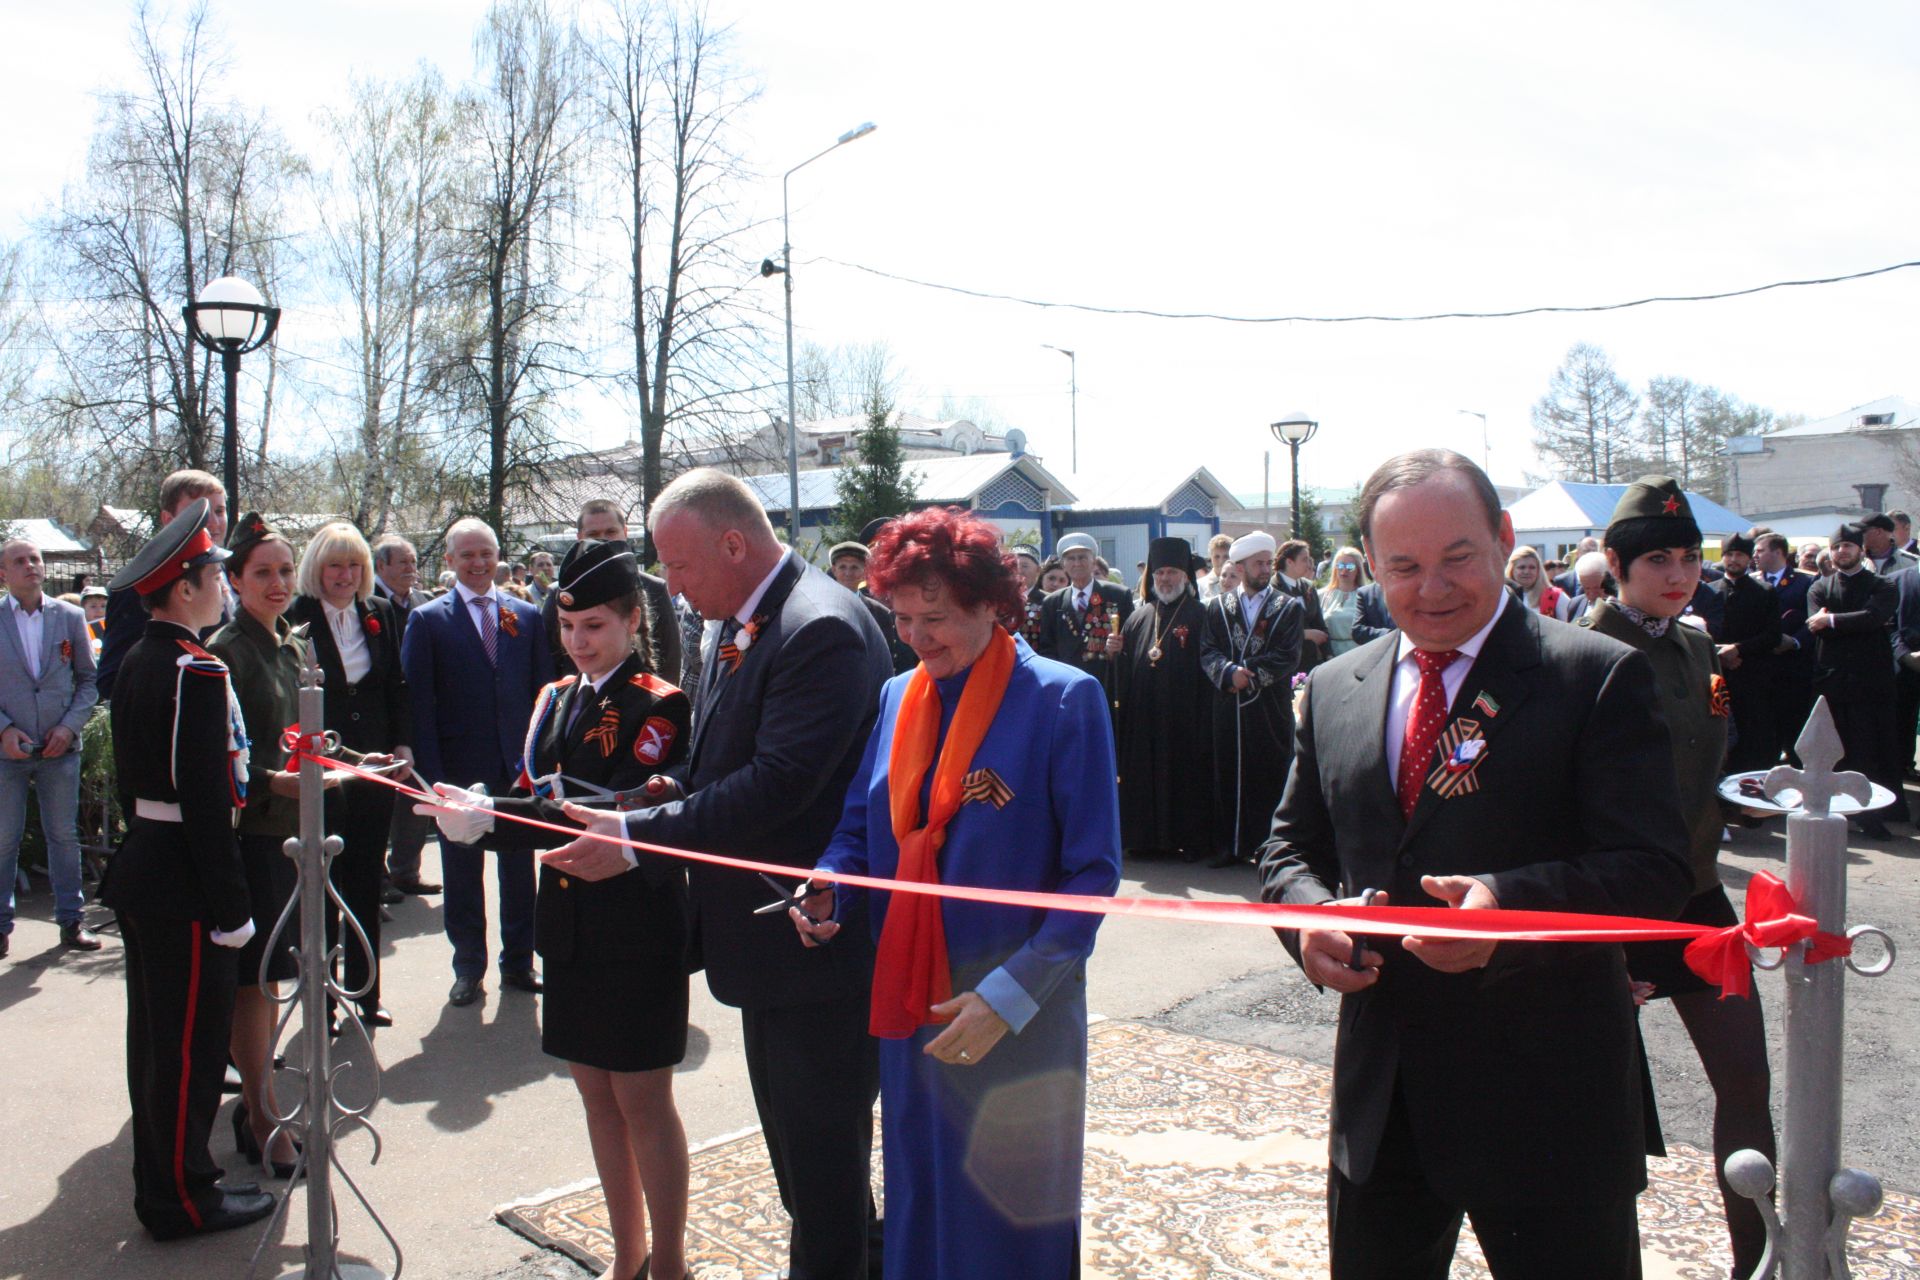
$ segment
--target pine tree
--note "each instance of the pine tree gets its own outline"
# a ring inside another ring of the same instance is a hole
[[[1632,433],[1638,398],[1613,368],[1605,351],[1586,343],[1575,344],[1553,376],[1548,393],[1533,407],[1534,445],[1541,457],[1550,463],[1557,478],[1590,483],[1612,483],[1633,478],[1642,472],[1644,460]]]
[[[1311,490],[1302,489],[1300,497],[1300,520],[1298,526],[1291,531],[1289,537],[1306,541],[1312,552],[1316,564],[1331,555],[1331,546],[1326,531],[1320,500]]]
[[[867,424],[857,439],[858,460],[844,465],[837,474],[836,540],[855,540],[867,523],[877,518],[897,516],[910,510],[917,501],[918,475],[907,470],[899,430],[891,423],[892,405],[882,395],[871,395],[866,408]]]

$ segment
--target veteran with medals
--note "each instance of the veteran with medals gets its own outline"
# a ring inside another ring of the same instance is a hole
[[[542,1049],[568,1063],[584,1105],[595,1163],[608,1204],[615,1278],[683,1276],[687,1172],[685,1135],[673,1098],[673,1069],[685,1056],[688,1019],[688,905],[685,872],[676,862],[648,857],[633,874],[592,881],[541,865],[535,912],[535,947],[543,966]],[[577,672],[541,689],[526,736],[519,779],[506,797],[436,783],[443,804],[418,804],[415,813],[433,817],[448,840],[497,850],[534,851],[561,842],[553,832],[497,818],[505,813],[573,827],[560,806],[567,800],[634,810],[666,798],[668,792],[645,784],[686,755],[692,710],[685,693],[652,673],[641,655],[650,652],[637,561],[625,542],[588,540],[575,543],[562,562],[553,591],[560,640]]]
[[[227,1188],[209,1150],[209,1135],[220,1104],[238,974],[237,951],[257,932],[234,829],[235,810],[246,801],[247,739],[225,665],[199,646],[199,633],[218,622],[225,604],[218,567],[228,554],[207,533],[208,502],[201,498],[174,517],[112,582],[113,591],[129,588],[149,617],[144,631],[122,662],[112,724],[116,777],[129,828],[109,867],[100,899],[115,911],[126,953],[128,1086],[131,1103],[135,1216],[157,1240],[241,1227],[271,1214],[275,1200],[254,1186]]]
[[[1214,853],[1212,712],[1215,693],[1199,660],[1206,613],[1195,597],[1191,577],[1191,551],[1185,538],[1167,537],[1151,541],[1148,559],[1151,601],[1130,616],[1124,628],[1124,650],[1117,667],[1118,725],[1122,843],[1127,853],[1148,856],[1180,856],[1190,862]]]
[[[1078,1275],[1087,1029],[1085,971],[1099,916],[874,892],[869,918],[877,942],[870,1029],[879,1038],[885,1174],[885,1275],[919,1280],[1063,1280]],[[909,880],[1042,892],[1111,895],[1120,873],[1112,740],[1102,690],[1090,677],[1037,655],[1001,623],[1017,617],[1022,586],[993,526],[967,512],[933,510],[896,519],[875,545],[870,581],[887,597],[921,665],[883,687],[878,721],[819,869]],[[842,896],[829,887],[807,897],[790,914],[808,946],[832,945]]]
[[[1304,602],[1273,584],[1276,541],[1266,532],[1254,531],[1234,541],[1228,560],[1242,575],[1239,588],[1219,594],[1206,608],[1200,662],[1216,691],[1212,703],[1216,823],[1219,852],[1210,865],[1226,866],[1249,861],[1267,832],[1284,785],[1293,748],[1294,722],[1292,678],[1299,665],[1305,619]]]
[[[1119,585],[1094,579],[1098,542],[1088,534],[1076,533],[1061,537],[1056,548],[1070,583],[1049,595],[1042,606],[1036,652],[1079,669],[1099,680],[1111,708],[1114,695],[1116,660],[1121,652],[1123,627],[1134,608],[1133,596]]]

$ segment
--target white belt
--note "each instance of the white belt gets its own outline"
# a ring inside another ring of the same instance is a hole
[[[179,803],[136,798],[134,805],[135,816],[156,821],[174,823],[183,823],[183,816]]]

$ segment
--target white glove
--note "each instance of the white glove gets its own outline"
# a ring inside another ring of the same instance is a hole
[[[250,917],[241,927],[230,932],[223,932],[217,929],[210,930],[210,938],[216,945],[236,949],[242,948],[255,934],[257,928]]]
[[[445,805],[421,804],[414,806],[415,815],[432,817],[443,836],[456,843],[470,844],[494,828],[493,801],[482,784],[466,789],[437,782],[433,784],[433,791],[445,801]]]

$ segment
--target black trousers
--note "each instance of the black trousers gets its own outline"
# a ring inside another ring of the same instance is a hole
[[[357,1003],[368,1011],[380,1005],[379,958],[381,939],[381,889],[383,857],[392,821],[395,792],[367,782],[349,782],[327,800],[328,829],[342,837],[343,848],[330,867],[332,884],[364,932],[371,947],[371,960],[349,927],[344,951],[342,984],[347,991],[357,990],[372,977],[371,988]],[[339,910],[329,897],[326,914],[328,952],[342,939]]]
[[[743,1041],[750,1081],[783,1206],[792,1219],[789,1266],[792,1280],[863,1280],[880,1275],[880,1255],[871,1190],[872,1112],[878,1093],[877,1044],[867,1032],[869,999],[864,991],[854,998],[779,1008],[742,1010]]]
[[[1912,772],[1915,766],[1916,731],[1920,728],[1920,673],[1901,666],[1897,672],[1896,720],[1897,746],[1896,750],[1897,758],[1903,772]]]
[[[150,1231],[173,1233],[200,1227],[203,1209],[220,1197],[214,1186],[223,1173],[210,1154],[209,1136],[221,1099],[238,973],[237,950],[214,945],[203,922],[123,913],[116,915],[124,942],[128,1000],[127,1057],[134,1151],[135,1214]]]
[[[1463,1218],[1469,1217],[1495,1280],[1638,1280],[1642,1273],[1634,1195],[1519,1206],[1457,1206],[1446,1203],[1429,1187],[1419,1163],[1404,1103],[1397,1090],[1372,1175],[1365,1184],[1354,1184],[1336,1168],[1330,1168],[1328,1194],[1332,1280],[1448,1280]]]
[[[1735,739],[1728,752],[1726,767],[1728,772],[1745,772],[1770,768],[1779,761],[1781,744],[1777,736],[1779,715],[1774,705],[1776,689],[1781,683],[1778,673],[1767,666],[1766,659],[1752,659],[1752,671],[1745,665],[1727,676]]]
[[[1908,813],[1904,795],[1896,710],[1897,688],[1889,685],[1881,687],[1825,689],[1844,753],[1839,769],[1862,772],[1868,779],[1887,788],[1894,798],[1890,804],[1867,815],[1886,821],[1908,821]]]

